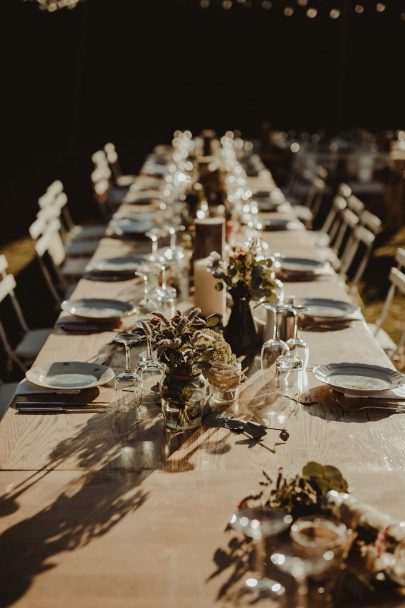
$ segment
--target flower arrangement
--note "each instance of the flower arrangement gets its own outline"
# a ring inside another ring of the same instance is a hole
[[[199,316],[201,312],[199,308],[194,308],[187,314],[183,314],[177,310],[173,317],[169,319],[161,313],[155,312],[150,320],[143,323],[144,330],[150,339],[153,350],[155,350],[160,361],[165,365],[168,372],[182,376],[190,376],[200,372],[200,368],[208,366],[211,360],[216,361],[232,362],[236,359],[229,346],[220,334],[212,329],[220,323],[220,318],[213,314],[205,320]]]
[[[270,301],[275,298],[275,289],[276,285],[273,276],[273,258],[261,258],[257,257],[255,246],[251,246],[247,249],[240,247],[234,247],[227,265],[218,253],[214,252],[210,255],[208,267],[214,277],[218,279],[217,289],[221,290],[227,287],[233,299],[238,298],[243,298],[249,301],[265,300]]]

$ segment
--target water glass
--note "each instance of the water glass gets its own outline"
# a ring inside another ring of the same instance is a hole
[[[299,358],[292,355],[279,356],[276,361],[275,384],[276,390],[285,396],[296,398],[304,391],[304,365],[302,359]]]

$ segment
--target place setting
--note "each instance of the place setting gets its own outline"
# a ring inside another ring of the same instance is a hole
[[[292,257],[286,256],[279,256],[277,259],[279,269],[278,273],[281,279],[287,281],[313,281],[325,277],[329,277],[335,275],[332,266],[327,262],[323,262],[313,258]]]
[[[79,299],[72,299],[63,301],[61,305],[62,312],[57,321],[57,327],[67,332],[86,333],[92,333],[110,331],[114,328],[121,325],[122,321],[136,314],[138,310],[134,304],[123,300],[104,298],[81,298]]]

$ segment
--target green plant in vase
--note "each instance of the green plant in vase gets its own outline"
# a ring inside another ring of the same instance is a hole
[[[227,264],[215,251],[210,256],[209,268],[214,277],[218,279],[217,289],[221,290],[227,288],[233,300],[233,307],[223,336],[229,343],[236,355],[248,354],[256,349],[260,343],[250,306],[250,301],[276,301],[276,284],[274,278],[273,259],[257,256],[254,244],[250,248],[234,247]]]

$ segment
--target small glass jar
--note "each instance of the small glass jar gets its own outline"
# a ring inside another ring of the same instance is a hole
[[[233,364],[228,364],[216,362],[211,364],[211,366],[208,371],[208,381],[210,385],[212,395],[211,399],[213,404],[222,405],[227,405],[233,403],[237,399],[242,375],[241,363],[239,361]]]

